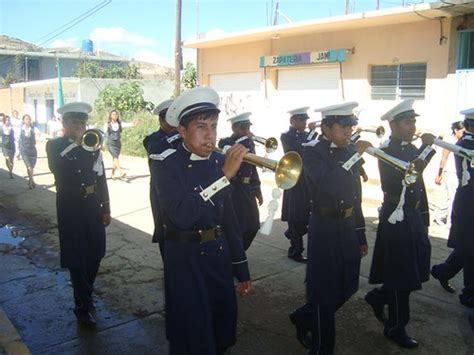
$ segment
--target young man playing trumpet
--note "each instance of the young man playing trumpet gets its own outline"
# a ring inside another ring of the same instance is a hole
[[[86,129],[88,114],[92,111],[92,107],[86,103],[74,102],[62,106],[57,112],[62,115],[65,136],[47,141],[46,148],[49,167],[54,176],[57,193],[56,199],[61,261],[61,266],[69,269],[74,293],[75,306],[74,312],[79,322],[88,327],[95,327],[96,321],[93,314],[95,310],[92,294],[93,286],[101,260],[105,254],[105,227],[109,225],[111,221],[108,189],[100,150],[90,152],[82,146],[82,136]]]
[[[451,219],[451,227],[448,242],[448,247],[453,248],[453,251],[445,262],[441,264],[433,266],[431,273],[434,277],[440,281],[441,285],[449,285],[447,281],[453,277],[462,269],[464,274],[464,288],[459,296],[461,304],[467,307],[474,308],[474,239],[472,231],[472,222],[474,218],[474,170],[468,158],[455,155],[455,165],[459,184],[454,197]],[[460,112],[465,116],[464,125],[466,129],[462,137],[457,143],[458,146],[470,150],[474,150],[474,108]]]
[[[414,184],[407,185],[404,180],[404,173],[383,161],[379,161],[381,185],[384,194],[384,198],[379,217],[379,222],[370,273],[369,284],[382,284],[381,288],[375,288],[366,294],[365,299],[372,307],[375,315],[378,320],[384,323],[384,335],[404,348],[413,348],[419,345],[417,341],[407,335],[405,327],[408,323],[410,314],[409,303],[410,292],[421,289],[421,285],[429,279],[431,247],[428,237],[429,217],[427,195],[421,175]],[[418,115],[412,108],[414,100],[404,100],[386,113],[380,118],[389,122],[391,131],[391,135],[388,141],[383,145],[382,150],[391,156],[404,161],[409,162],[418,157],[425,147],[433,142],[433,136],[428,134],[422,136],[423,144],[419,150],[412,143],[416,129],[416,119]],[[384,307],[388,303],[388,320],[384,314]]]
[[[360,187],[359,169],[360,163],[359,157],[356,153],[362,154],[371,143],[360,140],[355,143],[355,150],[351,144],[352,127],[358,124],[352,110],[358,105],[354,101],[318,109],[322,114],[322,138],[305,147],[303,156],[307,186],[311,199],[311,213],[309,221],[308,242],[308,263],[306,279],[307,293],[307,303],[290,315],[291,322],[296,326],[298,340],[306,347],[310,348],[310,354],[333,354],[335,345],[335,313],[358,289],[361,257],[366,256],[368,249],[365,234],[365,223],[358,194]]]
[[[171,126],[176,127],[184,142],[175,149],[169,149],[161,154],[160,164],[153,164],[151,168],[161,170],[155,181],[161,204],[165,231],[164,258],[166,293],[167,334],[171,355],[203,354],[210,355],[223,354],[236,340],[237,305],[233,277],[239,281],[236,288],[240,294],[246,295],[252,290],[247,261],[239,233],[230,197],[231,188],[229,180],[236,176],[247,149],[238,143],[227,151],[225,157],[215,151],[219,96],[212,88],[198,87],[182,93],[168,109],[166,120]]]
[[[233,189],[231,194],[234,207],[242,236],[244,251],[249,248],[260,227],[260,223],[258,205],[263,205],[263,198],[260,186],[260,181],[257,170],[255,166],[244,162],[241,166],[235,177],[231,181]],[[255,154],[255,146],[250,129],[251,123],[250,118],[251,112],[246,112],[227,119],[231,122],[233,132],[232,136],[219,140],[219,147],[231,146],[237,143],[242,145],[247,148],[249,152]]]

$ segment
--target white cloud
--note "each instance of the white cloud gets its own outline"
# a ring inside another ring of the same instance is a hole
[[[227,33],[224,30],[217,28],[211,30],[206,32],[205,34],[205,38],[209,38],[218,37],[225,35]]]
[[[168,58],[161,55],[155,52],[150,50],[143,49],[138,51],[133,55],[133,59],[146,62],[153,63],[172,68],[174,67],[174,59],[171,57]]]
[[[76,47],[76,49],[79,45],[79,41],[78,37],[70,37],[72,38],[59,39],[55,40],[50,44],[50,48],[67,47]]]
[[[159,44],[156,40],[152,38],[148,38],[141,35],[129,32],[121,27],[112,27],[110,28],[96,28],[91,32],[90,37],[92,40],[98,42],[102,44],[128,44],[140,46],[153,46]]]

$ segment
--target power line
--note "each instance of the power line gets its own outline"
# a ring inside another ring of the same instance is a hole
[[[39,46],[40,46],[48,42],[57,37],[68,30],[86,19],[102,9],[103,8],[108,5],[113,1],[111,0],[104,0],[101,4],[97,5],[84,13],[81,15],[70,21],[56,30],[50,33],[56,33],[56,34],[37,44]],[[49,35],[48,33],[48,35],[41,37],[43,38]],[[55,32],[59,31],[60,29],[61,31],[57,33]]]

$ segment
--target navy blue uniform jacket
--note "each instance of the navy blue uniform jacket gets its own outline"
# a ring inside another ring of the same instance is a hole
[[[358,290],[360,265],[360,246],[366,244],[365,229],[365,224],[358,193],[360,189],[359,163],[355,163],[348,171],[341,166],[356,153],[352,147],[334,147],[328,139],[322,138],[313,146],[305,146],[304,155],[305,176],[311,198],[312,211],[309,220],[308,243],[307,292],[307,298],[309,303],[324,305],[343,303]],[[334,211],[350,209],[354,211],[349,218],[342,219],[321,215],[318,211],[325,209]]]
[[[49,167],[54,176],[57,193],[56,201],[61,257],[61,266],[68,268],[81,268],[97,264],[105,254],[105,230],[102,217],[104,213],[110,213],[108,188],[102,162],[98,160],[103,171],[100,176],[93,168],[99,157],[100,151],[94,152],[89,152],[80,147],[75,147],[62,157],[60,153],[73,143],[69,138],[62,137],[48,141],[46,147]],[[80,192],[81,187],[96,185],[96,192],[84,197]]]

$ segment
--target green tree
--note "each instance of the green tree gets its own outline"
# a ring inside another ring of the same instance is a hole
[[[182,81],[183,81],[183,84],[186,89],[190,89],[194,88],[197,84],[197,72],[192,62],[187,62],[184,69]]]
[[[12,84],[18,81],[16,77],[12,71],[8,71],[3,79],[2,84],[5,87],[9,87],[11,83]]]
[[[117,109],[122,117],[128,117],[135,113],[146,110],[151,111],[153,108],[153,104],[145,100],[143,94],[143,90],[141,87],[139,82],[135,81],[122,82],[119,86],[108,85],[102,90],[99,93],[95,103],[95,108],[98,114],[104,114],[113,109]]]

